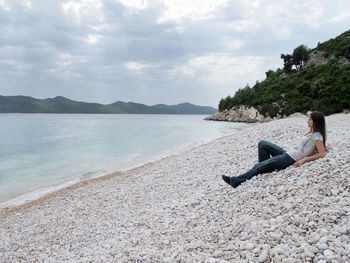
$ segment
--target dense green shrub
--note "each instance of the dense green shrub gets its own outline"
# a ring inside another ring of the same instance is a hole
[[[317,66],[313,65],[304,68],[306,55],[304,46],[299,46],[299,63],[295,70],[287,63],[283,69],[279,69],[275,71],[270,70],[266,72],[266,78],[263,82],[258,82],[252,87],[247,86],[237,91],[233,97],[229,96],[220,100],[219,107],[219,112],[240,105],[252,106],[259,110],[260,113],[266,116],[288,115],[295,112],[306,112],[310,110],[318,110],[328,114],[340,112],[350,107],[350,63],[342,63],[342,58],[349,59],[350,51],[350,30],[335,38],[323,43],[319,43],[317,48],[309,51],[315,53],[328,55],[330,58],[327,64]],[[290,54],[287,60],[294,57]],[[287,56],[283,54],[283,59]]]

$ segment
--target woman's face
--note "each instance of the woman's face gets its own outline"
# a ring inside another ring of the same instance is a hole
[[[310,115],[309,114],[308,122],[307,120],[308,126],[311,130],[313,127],[313,121]]]

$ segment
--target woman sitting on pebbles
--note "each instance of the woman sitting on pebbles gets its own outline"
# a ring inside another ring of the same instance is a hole
[[[237,177],[229,177],[225,175],[222,175],[223,180],[230,185],[235,188],[244,182],[259,174],[272,172],[276,170],[280,170],[285,169],[291,165],[295,167],[299,166],[308,161],[312,161],[317,159],[322,158],[326,155],[325,148],[326,135],[325,128],[325,119],[323,114],[319,112],[313,112],[309,114],[308,125],[310,130],[305,136],[299,146],[297,146],[288,151],[287,151],[276,145],[267,141],[260,141],[258,145],[258,152],[259,162],[249,171]],[[310,155],[316,151],[317,149],[317,154]]]

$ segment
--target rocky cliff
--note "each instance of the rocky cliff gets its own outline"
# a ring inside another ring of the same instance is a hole
[[[306,63],[305,67],[308,67],[312,65],[317,66],[324,65],[328,63],[330,59],[334,59],[335,57],[334,55],[328,56],[330,57],[325,57],[322,52],[321,52],[314,51],[310,53],[310,56],[307,62]],[[341,57],[339,58],[338,58],[340,63],[344,64],[348,64],[350,63],[350,59],[348,59],[345,57]]]

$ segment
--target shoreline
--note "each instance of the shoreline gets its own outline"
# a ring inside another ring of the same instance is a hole
[[[298,115],[288,118],[255,125],[237,133],[216,139],[211,142],[139,167],[81,183],[29,204],[0,214],[0,248],[3,262],[148,262],[310,262],[329,261],[350,262],[350,162],[350,135],[346,131],[350,129],[350,115],[338,114],[326,117],[328,134],[327,140],[328,150],[326,157],[303,165],[297,168],[291,167],[281,171],[255,177],[235,189],[223,182],[221,175],[236,175],[250,168],[257,160],[257,142],[263,139],[277,143],[284,149],[297,143],[307,130],[306,117]]]
[[[166,153],[150,159],[150,160],[111,172],[108,172],[100,175],[94,176],[84,179],[76,179],[59,184],[45,187],[26,193],[20,195],[0,203],[0,215],[5,214],[9,212],[20,210],[55,196],[66,191],[69,191],[76,188],[86,186],[90,183],[97,181],[101,181],[108,180],[117,176],[122,176],[124,173],[129,172],[136,171],[143,168],[163,160],[177,156],[202,146],[204,146],[214,142],[214,141],[226,138],[234,135],[242,130],[247,128],[241,128],[235,129],[232,133],[217,138],[211,139],[207,142],[198,145],[192,146],[184,146],[184,148],[173,152]]]
[[[2,207],[0,203],[0,216],[7,213],[11,213],[19,211],[23,209],[29,208],[34,205],[40,204],[40,203],[70,191],[83,187],[88,187],[92,184],[96,182],[102,182],[110,180],[116,178],[114,177],[122,176],[126,173],[131,172],[135,172],[146,167],[151,166],[155,163],[174,157],[182,154],[179,152],[151,161],[141,164],[137,165],[134,167],[123,169],[96,177],[88,178],[68,186],[64,186],[56,190],[47,193],[40,197],[24,201],[25,202],[18,205],[13,205],[3,206]],[[194,148],[202,146],[203,145],[198,145],[200,146],[195,146],[190,149],[184,151],[188,151]],[[5,204],[12,201],[10,200],[5,202]],[[211,142],[203,144],[204,145],[208,144]],[[13,199],[21,198],[19,197]]]
[[[169,127],[176,125],[180,127],[189,127],[187,132],[178,132],[180,136],[175,136],[177,131],[165,133],[169,128],[162,129],[164,135],[159,138],[149,135],[160,134],[159,132],[148,132],[151,127],[159,126],[164,117],[153,119],[150,125],[140,125],[148,127],[145,137],[132,130],[130,136],[126,136],[125,130],[128,125],[122,125],[124,119],[117,125],[119,118],[115,119],[112,126],[122,130],[121,135],[116,137],[110,124],[106,125],[106,118],[92,120],[98,125],[101,138],[116,138],[109,143],[106,139],[90,143],[86,143],[93,132],[83,134],[79,140],[79,125],[87,125],[83,122],[76,125],[71,129],[59,129],[57,133],[51,128],[47,132],[53,136],[48,136],[42,145],[39,142],[39,148],[33,156],[25,156],[26,152],[17,158],[16,152],[3,161],[5,170],[2,176],[4,182],[1,186],[0,208],[20,205],[28,201],[39,198],[49,193],[74,184],[84,180],[134,168],[149,162],[161,159],[167,156],[185,151],[195,146],[210,142],[222,136],[232,133],[245,126],[240,124],[224,125],[214,125],[206,124],[202,117],[180,117],[170,118],[167,122]],[[69,146],[69,137],[59,136],[60,132],[69,133],[71,138],[76,138],[79,143]],[[16,141],[6,140],[5,148],[15,149]],[[48,127],[55,127],[51,119],[39,118],[41,124],[49,123]],[[22,157],[31,160],[26,166],[16,162]],[[122,143],[129,140],[136,140],[136,144],[131,142],[130,150],[126,149],[128,143]],[[64,151],[56,150],[59,143],[65,144]],[[208,128],[201,131],[197,128],[197,122]],[[36,138],[37,132],[28,132]],[[63,157],[66,149],[69,157]],[[68,118],[69,123],[73,123],[74,119]],[[51,155],[49,160],[44,156]],[[28,148],[36,146],[28,144]],[[12,164],[15,169],[10,169]],[[21,136],[22,139],[29,136]],[[93,148],[97,149],[96,154]],[[139,117],[134,120],[139,121]]]

